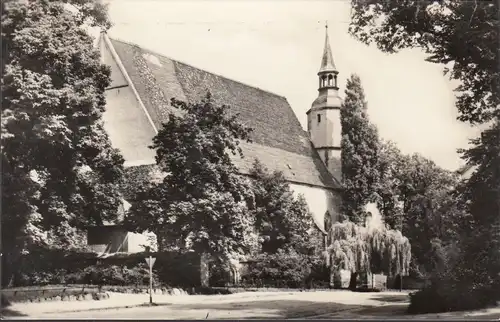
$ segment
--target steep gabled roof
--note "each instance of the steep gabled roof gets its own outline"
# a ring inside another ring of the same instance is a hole
[[[132,82],[155,127],[160,128],[162,123],[166,121],[169,113],[179,113],[169,105],[171,98],[192,102],[198,102],[210,91],[216,103],[230,105],[230,112],[239,114],[239,120],[247,126],[253,128],[252,136],[253,144],[243,143],[242,147],[245,158],[235,157],[234,162],[243,174],[247,174],[254,159],[258,158],[269,169],[283,171],[286,178],[291,182],[334,189],[339,189],[340,185],[330,174],[313,148],[308,136],[301,126],[295,114],[284,97],[211,73],[122,41],[110,39],[110,42]]]

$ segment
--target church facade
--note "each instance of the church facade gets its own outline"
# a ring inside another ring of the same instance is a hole
[[[327,32],[323,55],[317,76],[319,81],[318,96],[307,113],[308,131],[303,130],[298,119],[285,97],[214,74],[125,42],[109,38],[104,32],[98,41],[103,63],[111,67],[111,84],[106,91],[106,111],[103,116],[104,126],[114,147],[120,150],[125,159],[126,179],[132,184],[139,177],[153,180],[160,175],[155,165],[155,152],[148,148],[162,123],[166,121],[169,113],[179,113],[169,105],[171,98],[194,103],[199,102],[209,90],[216,103],[231,106],[230,112],[239,113],[239,120],[247,126],[253,128],[252,143],[241,143],[244,157],[235,156],[233,160],[241,175],[248,175],[255,159],[259,159],[270,171],[277,170],[283,172],[294,192],[304,195],[317,227],[324,232],[325,215],[331,216],[328,221],[337,221],[340,213],[341,192],[340,141],[341,137],[340,118],[341,100],[338,93],[337,78],[338,72],[333,61]],[[88,243],[94,251],[111,253],[118,252],[141,252],[149,243],[147,235],[128,232],[121,228],[118,222],[108,223],[103,227],[89,227]],[[133,195],[124,190],[123,214],[132,202]]]

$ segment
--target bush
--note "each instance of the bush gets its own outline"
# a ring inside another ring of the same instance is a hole
[[[410,304],[408,308],[408,313],[415,314],[444,312],[468,310],[480,309],[496,303],[490,288],[482,288],[472,289],[467,286],[460,286],[454,285],[449,281],[440,283],[434,283],[427,287],[417,292],[410,294]]]
[[[247,273],[241,277],[243,286],[262,287],[295,288],[317,287],[318,286],[327,286],[329,281],[328,269],[325,267],[321,258],[294,253],[285,253],[281,252],[276,254],[264,254],[257,257],[254,263],[250,265]]]
[[[126,285],[149,285],[149,269],[146,265],[142,263],[133,268],[121,267],[115,265],[105,267],[98,265],[85,268],[80,274],[80,283],[103,285],[117,285],[121,286]],[[153,271],[153,279],[155,283],[158,283],[158,275]]]
[[[132,269],[126,268],[123,269],[123,279],[126,285],[148,285],[150,277],[149,272],[149,267],[145,264],[142,263]],[[159,278],[153,269],[153,283],[160,283]]]
[[[490,273],[479,265],[464,256],[457,244],[451,244],[439,250],[438,256],[434,255],[436,264],[430,280],[430,284],[419,291],[410,295],[410,305],[408,309],[409,313],[431,313],[455,311],[481,309],[491,305],[495,305],[498,298],[498,290],[495,285]]]
[[[115,265],[108,266],[100,265],[93,265],[73,272],[69,272],[65,270],[57,270],[51,273],[45,272],[37,272],[22,275],[22,281],[23,285],[28,285],[39,286],[53,284],[82,284],[105,285],[117,285],[121,286],[130,285],[149,285],[149,269],[146,265],[142,263],[132,268],[122,267]],[[159,282],[157,274],[153,270],[153,278],[155,283]]]
[[[149,269],[144,261],[145,257],[151,255],[156,258],[156,262],[153,273],[155,282],[176,287],[195,287],[200,285],[200,260],[199,255],[192,253],[167,252],[159,253],[116,254],[106,258],[98,258],[97,254],[39,248],[23,257],[16,269],[16,273],[12,287],[72,284],[145,285],[149,284]],[[4,278],[4,288],[9,284],[8,278]]]

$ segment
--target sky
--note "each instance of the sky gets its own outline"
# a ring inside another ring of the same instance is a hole
[[[455,150],[466,147],[469,139],[478,134],[476,130],[456,120],[457,113],[454,103],[453,89],[458,84],[449,81],[440,65],[425,62],[425,53],[414,49],[390,55],[381,52],[373,46],[366,46],[353,38],[347,33],[350,14],[350,1],[344,0],[309,1],[289,0],[231,0],[220,1],[212,0],[108,0],[110,17],[114,25],[108,32],[110,37],[130,42],[188,64],[286,97],[305,130],[307,124],[306,113],[317,96],[318,73],[324,44],[326,21],[335,64],[339,72],[340,97],[344,97],[346,79],[354,72],[360,76],[367,100],[370,120],[378,127],[380,136],[385,139],[394,141],[404,153],[420,153],[446,169],[455,170],[464,164]]]

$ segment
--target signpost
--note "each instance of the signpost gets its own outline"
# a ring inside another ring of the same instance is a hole
[[[152,304],[152,287],[153,283],[152,268],[155,262],[156,258],[151,257],[153,256],[148,256],[150,257],[145,258],[146,262],[147,263],[149,267],[150,283],[149,291],[150,299],[150,304]]]

